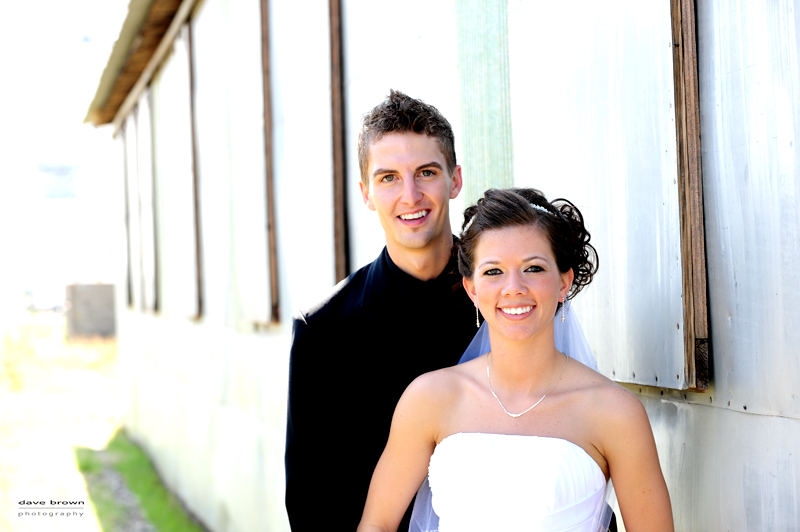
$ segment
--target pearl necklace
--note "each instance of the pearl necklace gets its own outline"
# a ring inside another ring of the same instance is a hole
[[[546,393],[535,403],[523,412],[516,414],[510,413],[504,406],[501,401],[492,388],[489,368],[491,351],[487,357],[487,378],[490,391],[505,413],[512,418],[517,418],[527,413],[539,404],[554,390],[557,385],[569,359],[570,358],[565,354],[565,361],[551,389]]]

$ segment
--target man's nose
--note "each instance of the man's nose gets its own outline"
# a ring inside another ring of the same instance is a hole
[[[402,199],[403,203],[410,205],[414,205],[422,198],[422,194],[413,176],[403,179],[403,192]]]

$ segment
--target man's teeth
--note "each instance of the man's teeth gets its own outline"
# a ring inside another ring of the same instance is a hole
[[[504,308],[500,309],[505,313],[515,315],[526,313],[532,310],[533,306],[524,306],[526,307]]]
[[[404,220],[412,220],[421,218],[428,214],[429,210],[423,210],[412,214],[408,214],[400,215],[400,218]]]

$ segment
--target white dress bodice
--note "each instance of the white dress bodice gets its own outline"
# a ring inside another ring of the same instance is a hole
[[[433,509],[439,517],[439,532],[514,532],[518,531],[565,532],[595,532],[605,503],[606,479],[598,464],[580,447],[564,439],[532,436],[471,433],[458,433],[447,437],[438,444],[430,460],[429,473]]]

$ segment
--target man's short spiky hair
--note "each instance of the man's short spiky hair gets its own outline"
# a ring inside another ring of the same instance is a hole
[[[412,132],[426,135],[437,140],[444,156],[448,170],[452,175],[456,166],[456,157],[454,145],[454,136],[451,125],[445,118],[434,106],[426,104],[422,101],[408,96],[401,92],[392,89],[386,99],[380,104],[364,115],[358,141],[358,155],[361,177],[365,186],[369,186],[368,175],[368,151],[371,144],[378,141],[386,134]]]

